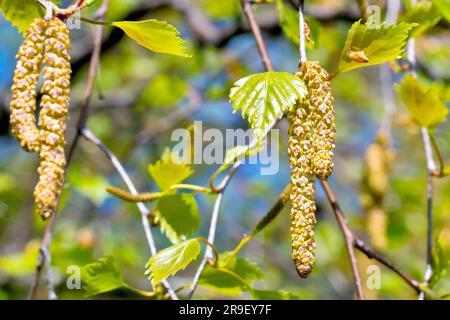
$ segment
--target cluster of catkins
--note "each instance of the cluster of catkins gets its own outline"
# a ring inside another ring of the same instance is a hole
[[[34,192],[36,212],[44,219],[49,218],[55,210],[63,186],[66,161],[64,152],[65,140],[65,132],[68,113],[71,68],[69,51],[70,47],[69,32],[65,23],[55,16],[49,20],[39,18],[34,20],[25,35],[25,39],[16,56],[17,63],[12,86],[12,100],[10,104],[10,121],[13,135],[17,137],[22,147],[27,151],[38,153],[41,161],[38,169],[39,179]],[[37,90],[41,69],[43,69],[43,77],[38,124],[36,120]]]
[[[324,181],[332,174],[333,166],[333,153],[335,134],[335,127],[333,103],[328,73],[316,62],[304,62],[298,75],[304,82],[308,90],[307,96],[288,113],[288,119],[290,123],[289,134],[289,155],[291,170],[291,226],[292,256],[298,273],[302,278],[306,278],[312,270],[315,259],[314,225],[316,221],[316,208],[314,200],[314,180],[315,176]]]

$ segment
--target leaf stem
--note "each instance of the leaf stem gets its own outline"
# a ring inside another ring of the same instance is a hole
[[[219,261],[220,256],[218,251],[216,247],[210,242],[206,239],[202,237],[195,238],[208,246],[213,251],[214,255],[214,260],[212,266],[217,266]]]
[[[93,20],[85,17],[81,17],[80,19],[81,21],[96,25],[99,25],[108,26],[112,25],[112,22],[108,22],[96,20]]]

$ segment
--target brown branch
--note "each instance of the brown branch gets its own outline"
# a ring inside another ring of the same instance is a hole
[[[357,261],[354,249],[355,238],[352,231],[349,227],[345,218],[340,208],[333,191],[331,187],[327,181],[321,181],[321,184],[324,190],[331,205],[337,221],[343,233],[345,242],[350,260],[353,274],[355,281],[355,287],[357,295],[360,300],[364,300],[365,298],[364,291],[362,287],[362,282],[359,273],[357,265]]]
[[[257,23],[250,4],[249,0],[242,0],[242,7],[246,16],[252,32],[257,44],[257,47],[261,57],[264,68],[268,71],[272,71],[273,69],[271,61],[268,55],[267,48],[264,43],[262,36],[261,31]]]

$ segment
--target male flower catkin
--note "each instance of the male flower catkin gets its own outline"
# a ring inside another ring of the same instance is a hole
[[[302,64],[301,71],[301,76],[308,90],[308,95],[305,100],[305,104],[308,104],[311,111],[311,115],[313,131],[312,141],[314,148],[314,153],[312,157],[312,164],[315,175],[321,180],[325,180],[332,174],[333,168],[333,153],[336,129],[335,124],[334,109],[333,107],[334,99],[332,95],[330,83],[328,79],[329,75],[320,65],[318,62],[312,61]]]
[[[38,152],[40,143],[39,138],[39,130],[36,125],[35,110],[36,112],[36,88],[39,78],[40,70],[40,66],[43,59],[44,50],[45,32],[48,22],[43,19],[36,19],[25,34],[25,39],[20,47],[16,56],[17,63],[15,68],[12,89],[12,99],[10,105],[10,121],[12,129],[12,133],[19,141],[22,147],[27,151],[31,151]]]
[[[302,278],[306,278],[312,270],[315,259],[314,225],[316,222],[315,214],[316,210],[314,199],[314,175],[312,168],[311,160],[314,151],[311,139],[311,110],[309,104],[305,103],[299,103],[292,111],[288,113],[288,119],[290,123],[289,132],[289,145],[288,152],[290,161],[291,171],[290,183],[292,188],[290,196],[291,202],[291,233],[292,257],[298,273]]]
[[[64,22],[57,18],[53,18],[49,23],[46,33],[44,62],[46,63],[44,70],[44,81],[41,90],[42,95],[41,104],[41,110],[39,115],[40,137],[41,146],[39,154],[41,161],[38,171],[39,175],[39,180],[35,188],[34,194],[36,205],[36,211],[46,220],[55,210],[64,182],[64,170],[66,163],[64,152],[65,140],[65,132],[68,113],[68,107],[70,91],[70,78],[71,70],[69,49],[70,50],[69,30]]]
[[[312,270],[315,258],[314,226],[316,222],[316,208],[314,200],[314,177],[318,176],[321,180],[325,180],[332,174],[333,166],[332,158],[334,145],[335,129],[333,103],[327,72],[321,68],[318,62],[304,62],[298,75],[304,82],[309,92],[304,100],[288,113],[288,119],[290,123],[289,134],[289,154],[291,170],[291,227],[292,255],[298,274],[305,279]]]
[[[64,152],[65,139],[64,135],[67,121],[71,71],[69,49],[70,49],[69,32],[65,23],[58,18],[54,18],[50,20],[38,19],[34,21],[25,35],[25,39],[17,55],[17,62],[12,89],[11,114],[10,120],[12,128],[12,132],[18,139],[25,150],[39,153],[41,161],[38,171],[39,179],[34,192],[36,207],[36,211],[45,219],[49,218],[54,211],[64,182],[64,170],[66,162]],[[39,129],[36,124],[35,114],[36,106],[36,86],[38,82],[42,62],[45,63],[44,72],[44,79],[41,90],[42,95],[39,116]]]

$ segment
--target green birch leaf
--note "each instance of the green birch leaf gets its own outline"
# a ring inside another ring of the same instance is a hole
[[[88,296],[91,296],[112,291],[120,288],[127,287],[123,279],[122,273],[115,259],[111,256],[107,256],[95,262],[86,265],[81,268],[81,276],[83,284],[83,288]]]
[[[185,237],[192,235],[197,230],[200,225],[200,214],[195,197],[191,194],[175,194],[171,195],[165,196],[158,200],[155,210],[155,217],[161,224],[161,229],[166,235],[172,243],[175,243],[185,239]]]
[[[436,25],[441,19],[440,13],[437,7],[430,1],[422,1],[415,4],[407,11],[405,15],[401,20],[401,21],[409,23],[416,23],[417,25],[412,31],[411,37],[416,37],[421,35],[425,33],[429,29]]]
[[[219,269],[214,268],[208,265],[205,269],[199,281],[200,286],[231,296],[238,296],[247,291],[252,289],[253,282],[264,278],[264,274],[256,264],[245,258],[230,257],[230,252],[225,252],[220,255],[219,267],[230,271],[239,277],[239,280],[231,274]]]
[[[414,75],[407,74],[401,83],[396,86],[397,93],[407,108],[410,113],[421,126],[430,129],[432,129],[444,121],[448,113],[448,109],[440,98],[441,87],[435,86],[428,88],[418,80]]]
[[[402,23],[395,25],[391,25],[385,28],[370,28],[359,21],[354,23],[349,31],[345,45],[341,55],[338,72],[345,72],[353,69],[375,65],[396,59],[404,49],[408,37],[409,31],[417,24]]]
[[[179,37],[179,31],[173,26],[164,21],[160,21],[153,19],[142,21],[120,21],[112,22],[113,26],[117,27],[123,30],[125,34],[142,46],[154,52],[170,54],[187,58],[192,56],[186,52],[185,41]]]
[[[154,286],[160,282],[175,274],[181,270],[185,269],[188,265],[198,257],[201,248],[198,239],[191,239],[180,243],[179,243],[160,251],[154,256],[150,258],[146,266],[147,268],[146,274],[149,274],[149,279],[151,279]]]
[[[433,0],[433,3],[438,9],[444,18],[449,22],[450,22],[450,0]]]
[[[189,165],[182,163],[180,159],[176,158],[176,154],[172,154],[168,148],[166,148],[160,160],[153,164],[149,165],[148,171],[161,191],[165,191],[169,189],[172,185],[179,184],[192,175],[193,171]]]
[[[271,126],[277,119],[282,117],[284,112],[292,109],[296,102],[303,99],[306,93],[306,89],[303,82],[297,77],[287,72],[279,72],[269,71],[269,72],[254,74],[238,80],[231,89],[229,97],[235,111],[240,110],[243,117],[247,117],[251,127],[256,130],[256,134],[261,134]]]

